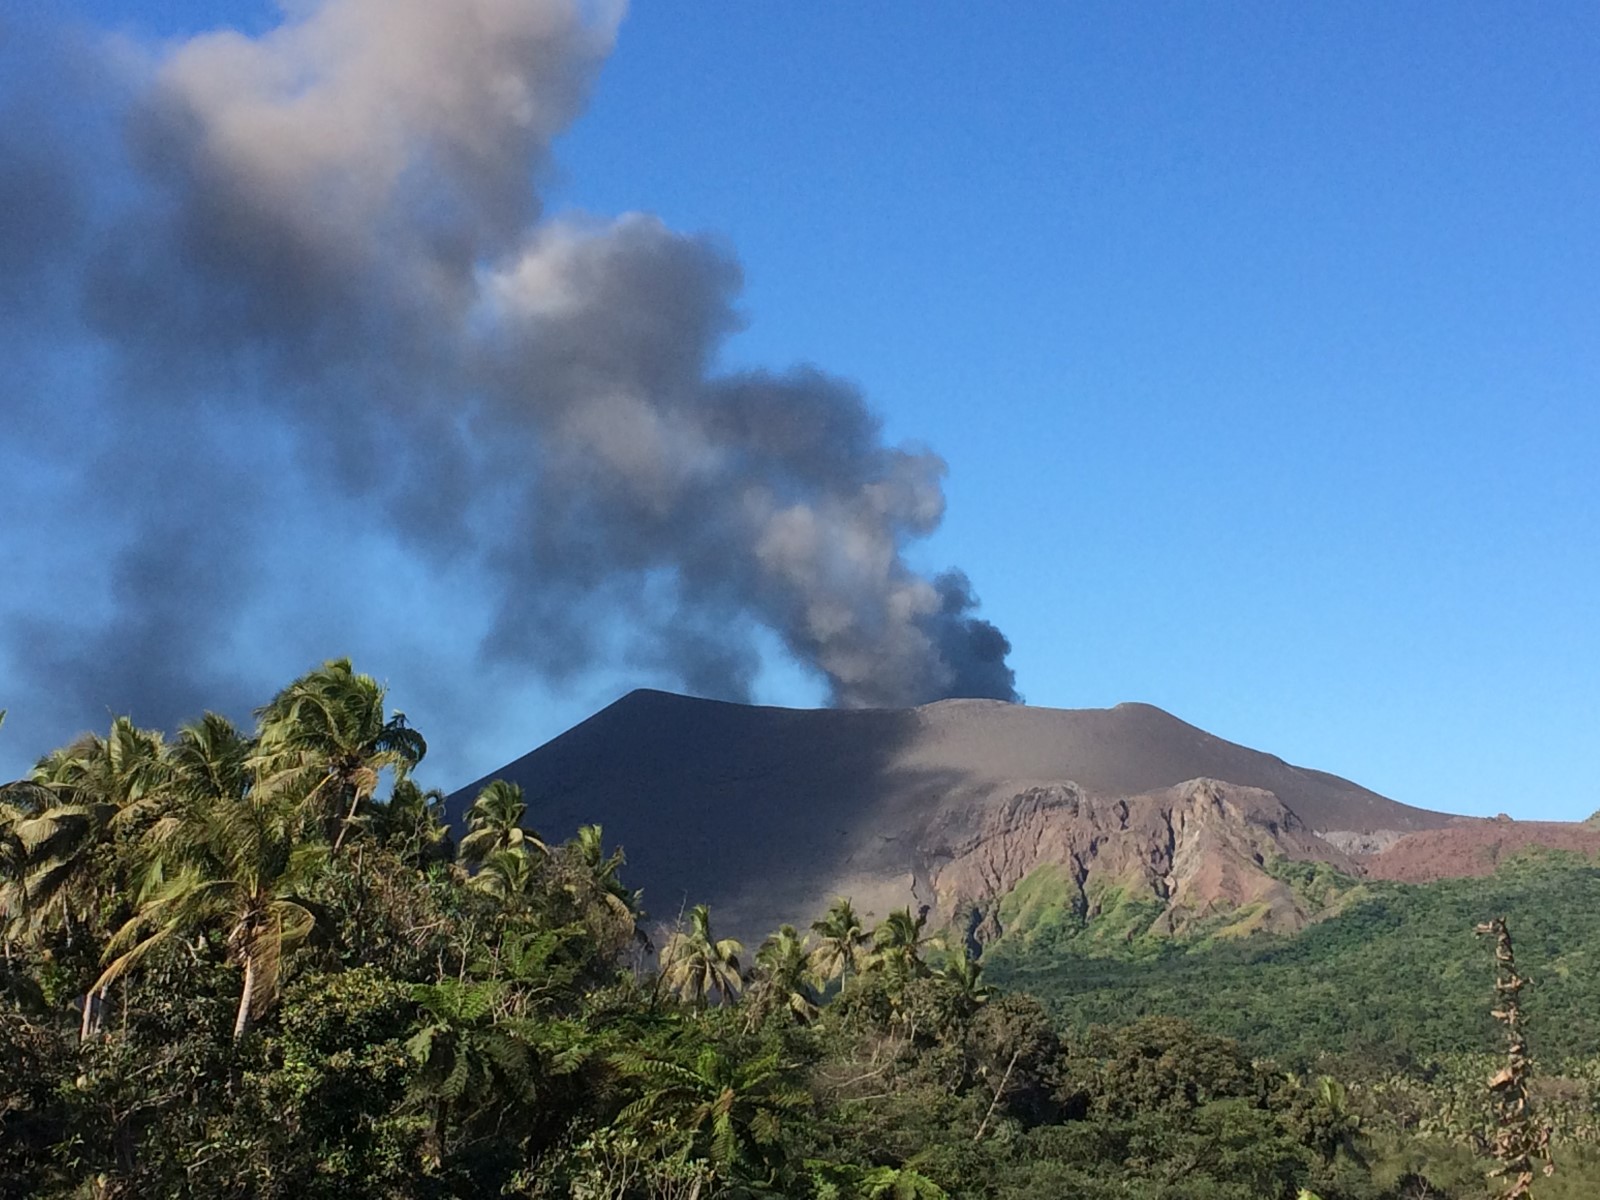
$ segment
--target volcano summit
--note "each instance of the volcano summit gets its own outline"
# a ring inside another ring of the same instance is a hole
[[[878,917],[901,904],[928,905],[937,924],[954,921],[993,935],[1001,901],[1035,870],[1054,868],[1075,892],[1079,910],[1093,917],[1096,896],[1111,888],[1155,902],[1159,930],[1175,931],[1220,913],[1248,909],[1251,928],[1294,930],[1315,916],[1270,867],[1281,860],[1324,862],[1351,874],[1362,874],[1364,857],[1417,832],[1446,828],[1462,819],[1401,804],[1346,780],[1223,740],[1146,704],[1123,704],[1111,709],[1057,710],[986,700],[947,700],[909,709],[805,710],[750,706],[637,690],[551,741],[454,795],[451,812],[459,820],[482,782],[501,777],[525,787],[534,824],[547,836],[567,836],[581,823],[596,822],[630,853],[629,872],[654,920],[672,922],[687,903],[711,903],[722,928],[750,941],[783,922],[808,923],[837,895],[850,895],[864,914]]]

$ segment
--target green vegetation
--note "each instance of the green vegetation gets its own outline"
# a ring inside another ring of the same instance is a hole
[[[1484,1196],[1485,1059],[1443,1058],[1432,1070],[1331,1078],[1321,1051],[1373,1046],[1489,1047],[1489,969],[1469,931],[1484,910],[1505,908],[1531,971],[1554,970],[1554,946],[1570,992],[1531,990],[1526,1008],[1535,1030],[1576,1013],[1591,991],[1581,909],[1600,885],[1591,868],[1526,864],[1479,890],[1376,889],[1327,926],[1295,941],[1210,939],[1189,949],[1145,938],[1141,902],[1109,888],[1076,911],[1059,879],[1040,874],[1008,901],[1014,930],[989,968],[928,936],[925,915],[899,909],[870,932],[843,898],[805,933],[786,925],[747,956],[701,905],[662,944],[655,972],[621,854],[591,825],[563,844],[534,833],[539,798],[493,783],[473,803],[459,854],[442,819],[442,800],[408,778],[427,748],[374,681],[335,661],[289,685],[245,732],[212,714],[168,737],[124,720],[44,757],[29,779],[0,788],[0,1195],[14,1197],[407,1197],[936,1199],[1355,1200]],[[1460,995],[1440,1013],[1398,1007],[1374,1027],[1357,998],[1300,1028],[1240,1024],[1229,1003],[1280,1006],[1310,1020],[1322,1000],[1366,987],[1389,1013],[1412,968],[1370,957],[1374,940],[1427,929],[1422,970],[1454,969]],[[1554,1137],[1564,1173],[1537,1186],[1539,1200],[1588,1193],[1600,1064],[1534,1099],[1560,1118]],[[996,976],[1037,981],[1058,1015],[1027,994],[993,988]],[[1258,1052],[1276,1036],[1298,1072],[1282,1070]],[[1560,1034],[1573,1054],[1595,1047],[1581,1024]],[[1181,1019],[1176,1011],[1244,1035],[1244,1044]],[[1342,895],[1345,880],[1307,880]],[[1358,974],[1331,981],[1325,964]]]
[[[990,950],[990,961],[1005,963],[1008,970],[1026,970],[1061,959],[1108,958],[1124,961],[1168,960],[1176,948],[1188,951],[1259,934],[1268,912],[1266,904],[1251,904],[1209,915],[1171,910],[1141,882],[1130,887],[1092,875],[1081,891],[1067,866],[1047,863],[1035,868],[999,901],[995,915],[1004,934]],[[1266,870],[1287,885],[1305,912],[1335,914],[1370,895],[1370,887],[1321,863],[1269,862]],[[1176,941],[1166,930],[1177,928],[1182,934]]]
[[[1520,962],[1534,982],[1524,1002],[1539,1054],[1551,1061],[1585,1059],[1600,1050],[1600,867],[1571,855],[1547,852],[1512,860],[1491,877],[1411,885],[1341,881],[1328,867],[1281,863],[1276,870],[1297,873],[1307,891],[1333,897],[1336,914],[1293,937],[1107,939],[1088,928],[1049,940],[1003,936],[984,960],[991,981],[1035,993],[1059,1018],[1078,1029],[1155,1014],[1182,1016],[1240,1041],[1252,1052],[1303,1070],[1329,1055],[1363,1058],[1390,1065],[1405,1065],[1471,1048],[1489,1050],[1499,1036],[1488,1011],[1482,947],[1469,935],[1476,925],[1504,914],[1516,932]]]
[[[1081,894],[1067,866],[1047,863],[1035,869],[1001,900],[998,914],[1008,955],[1037,956],[1049,960],[1060,954],[1091,954],[1133,959],[1159,955],[1167,940],[1146,934],[1165,909],[1159,899],[1092,878]]]

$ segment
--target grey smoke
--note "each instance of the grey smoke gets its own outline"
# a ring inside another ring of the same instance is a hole
[[[67,384],[77,369],[36,348],[0,368],[13,433],[73,423],[85,440],[47,463],[34,499],[42,523],[68,521],[43,500],[70,475],[75,520],[93,519],[112,544],[101,574],[111,617],[87,626],[67,587],[49,612],[25,611],[7,629],[11,666],[78,720],[128,705],[166,721],[244,685],[220,666],[274,584],[261,558],[292,553],[291,516],[312,522],[326,571],[304,570],[335,608],[374,584],[340,574],[340,537],[380,533],[492,601],[480,648],[486,661],[569,679],[606,660],[666,674],[702,694],[747,698],[759,665],[753,631],[766,628],[846,706],[907,704],[953,695],[1016,698],[1006,638],[983,619],[965,575],[924,578],[908,566],[903,549],[942,520],[944,462],[930,451],[885,445],[880,424],[852,384],[819,371],[717,373],[717,349],[738,327],[739,266],[718,246],[635,213],[608,220],[543,214],[538,190],[553,139],[579,115],[621,13],[569,0],[326,0],[292,7],[281,26],[255,39],[223,31],[151,52],[117,47],[119,142],[63,158],[42,116],[8,124],[0,160],[0,282],[12,290],[44,270],[75,281],[67,303],[48,316],[0,307],[9,344],[29,320],[53,321],[93,340],[99,398],[82,411]],[[12,111],[40,107],[17,87]]]

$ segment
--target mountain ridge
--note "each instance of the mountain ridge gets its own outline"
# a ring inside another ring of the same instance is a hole
[[[1227,741],[1146,703],[1128,702],[1109,709],[1050,709],[989,700],[946,700],[910,709],[794,709],[705,700],[641,688],[451,797],[451,812],[459,822],[475,790],[490,778],[508,778],[526,788],[532,820],[546,836],[564,836],[592,821],[630,853],[629,871],[654,918],[670,923],[690,902],[710,902],[722,928],[749,941],[783,922],[806,924],[837,895],[850,895],[869,920],[902,904],[927,905],[937,920],[992,929],[1003,897],[1039,866],[1067,867],[1086,912],[1090,893],[1112,886],[1152,898],[1169,930],[1227,904],[1264,906],[1263,928],[1292,929],[1313,918],[1266,868],[1275,857],[1323,862],[1347,872],[1361,868],[1338,842],[1384,841],[1447,826],[1456,818],[1397,803],[1348,780]]]

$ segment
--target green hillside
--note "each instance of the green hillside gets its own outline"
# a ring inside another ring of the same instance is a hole
[[[1058,1019],[1075,1027],[1122,1023],[1149,1015],[1181,1016],[1241,1041],[1251,1052],[1297,1066],[1336,1053],[1399,1066],[1433,1056],[1493,1049],[1499,1042],[1487,1012],[1491,978],[1488,951],[1472,933],[1476,923],[1505,915],[1515,936],[1520,968],[1534,980],[1525,1002],[1534,1051],[1549,1061],[1600,1055],[1600,866],[1571,855],[1544,853],[1508,862],[1494,877],[1412,885],[1358,882],[1322,867],[1279,867],[1335,909],[1335,915],[1293,937],[1235,936],[1241,917],[1222,920],[1201,936],[1181,941],[1139,935],[1150,917],[1125,911],[1111,897],[1101,916],[1085,921],[1047,900],[1049,879],[1027,879],[1000,912],[1015,919],[984,958],[988,978],[1007,988],[1025,990],[1045,1001]]]

